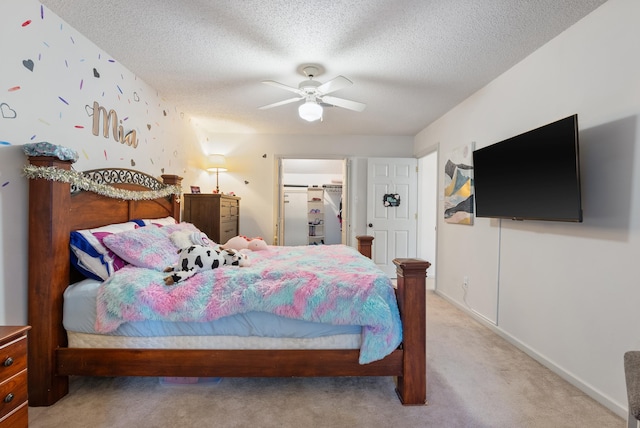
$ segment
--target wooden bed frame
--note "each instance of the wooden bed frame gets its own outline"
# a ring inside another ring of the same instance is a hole
[[[28,356],[29,364],[29,406],[49,406],[67,394],[71,375],[96,376],[248,377],[382,376],[397,376],[397,394],[404,405],[426,405],[426,340],[425,273],[431,263],[416,259],[394,259],[397,270],[397,297],[403,325],[403,342],[398,348],[382,360],[363,365],[358,363],[359,350],[194,350],[166,349],[106,349],[68,348],[66,333],[62,325],[63,291],[69,284],[79,279],[69,263],[69,243],[71,231],[127,221],[136,218],[159,218],[171,215],[180,219],[180,195],[155,200],[125,201],[106,197],[90,192],[71,192],[71,184],[40,178],[29,180],[29,266],[28,317],[30,327]],[[71,170],[71,162],[51,157],[29,157],[31,165]],[[359,237],[359,251],[371,258],[372,237]],[[116,187],[133,190],[149,190],[146,183],[112,184]],[[164,183],[180,185],[182,178],[174,175],[162,175]],[[128,170],[112,170],[114,175],[141,174],[154,181],[153,177]]]

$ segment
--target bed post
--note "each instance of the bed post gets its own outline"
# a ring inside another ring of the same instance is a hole
[[[29,336],[28,348],[28,375],[29,405],[40,406],[52,404],[68,393],[68,377],[56,375],[55,349],[67,345],[65,332],[62,325],[63,292],[68,283],[70,267],[69,258],[69,245],[70,233],[69,229],[70,185],[59,181],[38,178],[29,180],[28,255],[29,259],[28,278],[28,322],[32,329]],[[33,166],[54,167],[64,170],[70,170],[71,162],[52,157],[28,157]]]
[[[392,261],[397,266],[397,296],[403,328],[403,376],[398,377],[396,390],[401,401],[405,405],[422,405],[426,403],[426,271],[431,264],[427,261],[409,258],[397,258]]]
[[[372,257],[372,242],[374,238],[373,236],[360,235],[355,237],[358,241],[358,251],[363,255],[371,259]]]
[[[172,217],[178,221],[181,221],[181,207],[180,209],[181,195],[171,195],[172,211]],[[182,178],[176,175],[170,175],[166,174],[161,176],[165,185],[174,185],[181,186]]]

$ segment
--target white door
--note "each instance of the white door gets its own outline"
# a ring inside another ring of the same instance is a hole
[[[373,261],[391,278],[396,278],[396,268],[392,261],[396,258],[416,258],[417,240],[417,159],[413,158],[368,158],[367,181],[368,192],[367,199],[367,234],[374,237],[372,253]]]

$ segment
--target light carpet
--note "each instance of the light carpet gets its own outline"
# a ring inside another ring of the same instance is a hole
[[[29,408],[30,428],[56,427],[73,428],[131,427],[140,428],[167,427],[415,427],[459,427],[622,428],[626,422],[436,294],[429,292],[427,298],[427,406],[402,406],[395,395],[393,378],[225,378],[218,383],[209,381],[191,385],[168,385],[157,378],[111,378],[75,377],[71,379],[70,394],[51,407]]]

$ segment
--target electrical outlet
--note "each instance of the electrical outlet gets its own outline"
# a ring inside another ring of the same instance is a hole
[[[468,276],[464,276],[463,279],[463,287],[466,291],[469,287],[469,280]]]

